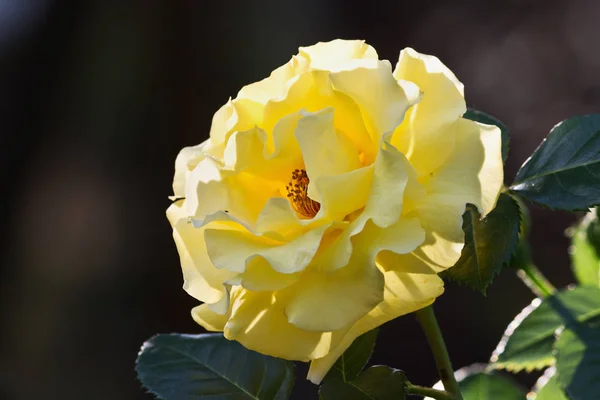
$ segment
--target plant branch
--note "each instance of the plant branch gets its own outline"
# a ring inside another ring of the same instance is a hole
[[[554,293],[556,289],[545,277],[537,267],[533,264],[530,246],[524,234],[519,241],[515,250],[512,261],[512,265],[517,271],[517,275],[521,280],[537,297],[542,298],[548,297]]]
[[[445,391],[438,390],[431,388],[410,384],[412,383],[407,383],[407,390],[408,394],[419,395],[424,397],[428,397],[439,400],[456,400],[457,398],[450,393]]]
[[[448,352],[445,344],[436,318],[431,305],[415,312],[417,318],[424,332],[432,352],[434,356],[439,375],[446,391],[453,395],[454,400],[462,400],[462,396],[457,382],[454,376],[454,371],[452,367]]]
[[[523,282],[537,297],[544,298],[553,294],[557,290],[544,276],[536,266],[530,263],[520,266],[520,268],[517,272],[517,275]]]

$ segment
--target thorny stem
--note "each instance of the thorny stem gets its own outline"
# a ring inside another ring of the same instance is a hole
[[[439,375],[446,391],[452,395],[451,399],[458,400],[463,400],[458,384],[454,376],[454,371],[452,367],[448,352],[445,344],[436,318],[431,305],[415,312],[417,318],[424,332],[432,352],[434,356]]]

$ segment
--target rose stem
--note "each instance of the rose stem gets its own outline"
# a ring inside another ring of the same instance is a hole
[[[417,385],[413,385],[412,383],[407,383],[407,392],[410,394],[419,395],[424,397],[428,397],[439,400],[455,400],[456,398],[455,396],[448,392],[434,389]]]
[[[446,346],[432,306],[431,305],[415,312],[417,318],[424,332],[434,357],[440,377],[446,391],[452,394],[456,400],[463,400],[457,381],[454,376],[454,373]]]
[[[554,286],[549,282],[538,268],[533,264],[530,245],[525,238],[521,238],[517,245],[514,255],[512,266],[517,270],[517,275],[521,280],[537,297],[544,298],[553,294],[556,290]]]
[[[517,275],[523,282],[537,297],[544,298],[553,294],[557,290],[544,276],[541,272],[534,264],[529,263],[524,265],[519,266],[519,270],[517,271]]]

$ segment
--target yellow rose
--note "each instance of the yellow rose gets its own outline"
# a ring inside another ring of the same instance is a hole
[[[200,145],[183,149],[177,158],[174,182],[174,202],[167,212],[181,260],[186,292],[204,303],[192,310],[193,319],[209,331],[224,331],[224,336],[258,352],[291,360],[312,361],[308,378],[317,384],[356,337],[392,319],[427,306],[443,292],[443,283],[437,273],[456,264],[463,246],[462,215],[468,202],[477,206],[484,215],[494,208],[503,180],[500,129],[461,118],[466,110],[462,84],[437,58],[404,49],[393,72],[389,61],[379,60],[376,51],[362,41],[335,40],[306,47],[266,79],[246,86],[214,115],[209,139]]]

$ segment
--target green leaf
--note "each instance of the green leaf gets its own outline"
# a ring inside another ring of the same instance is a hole
[[[510,195],[502,193],[499,198],[495,209],[480,221],[480,214],[474,206],[468,205],[463,218],[463,230],[465,234],[465,243],[459,260],[454,266],[444,272],[443,276],[478,290],[485,294],[488,286],[495,275],[499,273],[503,265],[509,262],[518,241],[520,218],[520,213],[518,205]]]
[[[358,337],[352,344],[338,359],[326,376],[325,379],[339,379],[345,382],[352,380],[361,372],[367,363],[371,356],[374,348],[378,332],[378,329],[374,329]]]
[[[374,366],[367,369],[353,379],[347,382],[337,379],[329,379],[324,381],[319,390],[319,399],[324,400],[336,400],[340,399],[349,400],[400,400],[405,399],[406,378],[402,371],[385,366]]]
[[[600,256],[600,221],[598,218],[598,213],[599,207],[594,207],[596,208],[591,209],[590,213],[588,214],[591,221],[588,227],[587,232],[588,240],[598,255]]]
[[[531,218],[527,206],[523,201],[523,200],[517,197],[513,197],[518,206],[520,214],[520,225],[519,229],[518,242],[508,265],[514,269],[522,269],[529,266],[531,263],[531,250],[528,239],[531,228]]]
[[[557,377],[555,373],[555,368],[553,367],[547,370],[544,374],[538,381],[532,391],[536,394],[533,400],[569,400],[566,396],[561,388],[558,383]]]
[[[556,343],[556,366],[558,383],[565,391],[571,400],[577,400],[600,399],[600,320],[598,319],[587,324],[581,324],[564,330],[560,335]]]
[[[579,210],[586,210],[592,206],[600,204],[600,114],[574,117],[562,122],[555,126],[529,159],[523,165],[519,171],[511,188],[512,191],[529,200],[554,209],[560,209],[572,211]]]
[[[509,149],[509,133],[507,127],[495,117],[486,113],[470,108],[468,108],[466,113],[462,117],[476,122],[477,122],[489,125],[495,125],[500,129],[501,133],[501,148],[502,160],[505,161],[508,155]]]
[[[571,315],[577,322],[583,322],[600,315],[600,289],[592,287],[579,287],[572,290],[564,290],[543,300],[536,299],[527,307],[510,323],[492,356],[491,360],[495,368],[502,368],[517,372],[524,369],[528,371],[545,367],[554,364],[553,347],[555,339],[555,332],[568,323]]]
[[[263,355],[249,350],[236,342],[227,340],[220,334],[185,335],[181,334],[164,334],[153,337],[142,345],[136,364],[138,378],[149,391],[166,400],[186,400],[227,398],[232,400],[253,399],[288,399],[294,382],[294,368],[292,362]]]
[[[579,225],[570,230],[571,242],[570,254],[574,273],[578,282],[582,285],[590,285],[600,287],[600,258],[598,252],[598,238],[600,235],[600,225],[595,210],[586,215]]]
[[[464,400],[526,400],[525,393],[509,378],[494,372],[479,372],[467,376],[458,383]]]

